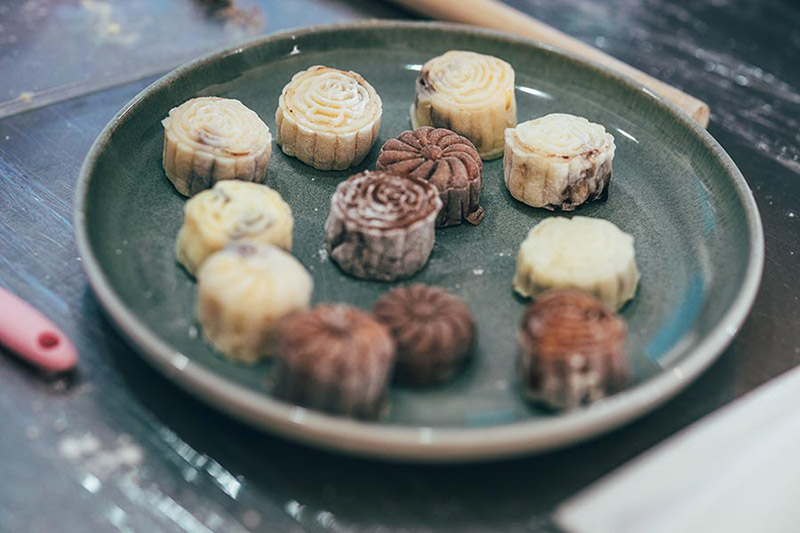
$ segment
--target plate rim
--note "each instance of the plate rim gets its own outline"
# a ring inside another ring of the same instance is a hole
[[[77,246],[90,286],[115,328],[141,355],[174,383],[206,404],[260,429],[310,445],[360,456],[393,460],[429,462],[457,462],[498,459],[541,452],[579,442],[612,430],[639,417],[670,399],[698,377],[729,345],[748,316],[759,289],[764,265],[764,235],[759,211],[751,190],[735,163],[715,139],[684,112],[625,75],[561,49],[532,40],[492,30],[445,22],[378,20],[363,20],[283,30],[204,55],[177,68],[150,84],[122,107],[100,132],[90,148],[80,169],[75,192],[73,218]],[[98,158],[111,136],[128,114],[134,112],[148,94],[201,65],[271,42],[322,32],[339,32],[365,29],[417,29],[488,37],[520,46],[543,49],[645,94],[653,104],[666,110],[700,140],[727,171],[747,217],[748,239],[751,245],[743,281],[733,302],[715,326],[671,371],[665,370],[634,387],[581,409],[550,418],[476,428],[394,426],[333,416],[284,403],[265,394],[253,391],[215,373],[172,348],[147,327],[117,296],[107,279],[90,245],[85,216],[89,187]]]

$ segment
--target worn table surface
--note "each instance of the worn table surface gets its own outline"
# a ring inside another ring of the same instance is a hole
[[[0,120],[0,283],[46,311],[75,341],[82,355],[79,372],[63,379],[47,379],[9,355],[0,351],[0,532],[121,531],[132,532],[351,531],[549,531],[548,516],[557,503],[669,435],[800,362],[800,68],[800,6],[790,0],[701,0],[686,8],[661,0],[527,0],[511,2],[535,16],[707,101],[713,110],[709,129],[740,166],[760,206],[766,234],[766,266],[762,289],[749,319],[726,354],[682,394],[645,418],[606,436],[556,453],[499,463],[440,467],[369,462],[306,448],[252,430],[205,407],[160,376],[122,342],[102,314],[84,276],[72,236],[71,205],[78,168],[94,137],[120,107],[152,80],[143,80]],[[407,18],[410,14],[377,2],[318,1],[313,21],[381,16]],[[262,1],[268,30],[305,24],[304,12],[276,8]],[[0,56],[7,49],[0,17]]]

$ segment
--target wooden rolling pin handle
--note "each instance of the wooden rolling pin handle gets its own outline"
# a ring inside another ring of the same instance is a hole
[[[626,64],[519,11],[497,0],[391,0],[411,10],[435,19],[446,20],[494,29],[528,38],[563,49],[608,67],[633,79],[683,110],[704,128],[708,125],[709,115],[709,108],[706,103]]]

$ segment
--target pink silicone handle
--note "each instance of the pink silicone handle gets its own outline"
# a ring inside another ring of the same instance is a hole
[[[0,287],[0,342],[25,359],[43,369],[52,372],[66,371],[74,367],[77,361],[77,352],[66,335],[41,313],[28,303]]]

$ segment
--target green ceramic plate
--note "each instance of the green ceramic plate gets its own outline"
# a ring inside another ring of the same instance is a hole
[[[526,40],[458,26],[426,23],[368,22],[285,32],[199,59],[163,77],[131,101],[105,128],[89,152],[80,174],[76,206],[77,240],[88,276],[99,300],[123,335],[157,368],[201,399],[251,424],[308,443],[363,455],[437,461],[499,457],[553,448],[606,431],[640,415],[674,395],[713,361],[737,332],[755,297],[763,265],[763,235],[755,202],[740,172],[715,140],[683,114],[629,80],[570,55]],[[463,298],[473,310],[479,326],[478,354],[468,371],[444,387],[422,391],[393,389],[389,414],[378,422],[359,422],[305,410],[270,398],[263,386],[270,366],[242,367],[224,360],[203,343],[194,320],[195,284],[175,262],[173,248],[185,201],[169,184],[161,168],[162,120],[170,108],[198,95],[235,97],[257,112],[273,131],[276,105],[282,87],[294,73],[317,63],[357,71],[373,84],[383,99],[384,111],[380,139],[364,163],[350,172],[319,172],[274,149],[267,180],[292,206],[296,218],[294,252],[315,277],[314,301],[344,301],[368,310],[379,296],[395,285],[360,281],[343,275],[324,253],[323,226],[334,187],[350,173],[373,167],[381,142],[409,128],[408,108],[414,96],[414,80],[422,62],[449,49],[468,49],[499,56],[515,67],[520,121],[557,111],[578,114],[604,125],[616,137],[617,149],[609,201],[579,208],[578,214],[608,219],[635,236],[641,282],[637,296],[624,310],[630,333],[627,353],[635,373],[630,389],[584,409],[556,416],[524,404],[515,383],[516,329],[524,304],[511,291],[516,251],[529,228],[551,214],[513,201],[503,185],[501,159],[485,164],[483,200],[487,218],[479,225],[440,229],[430,264],[410,281],[441,285]]]

